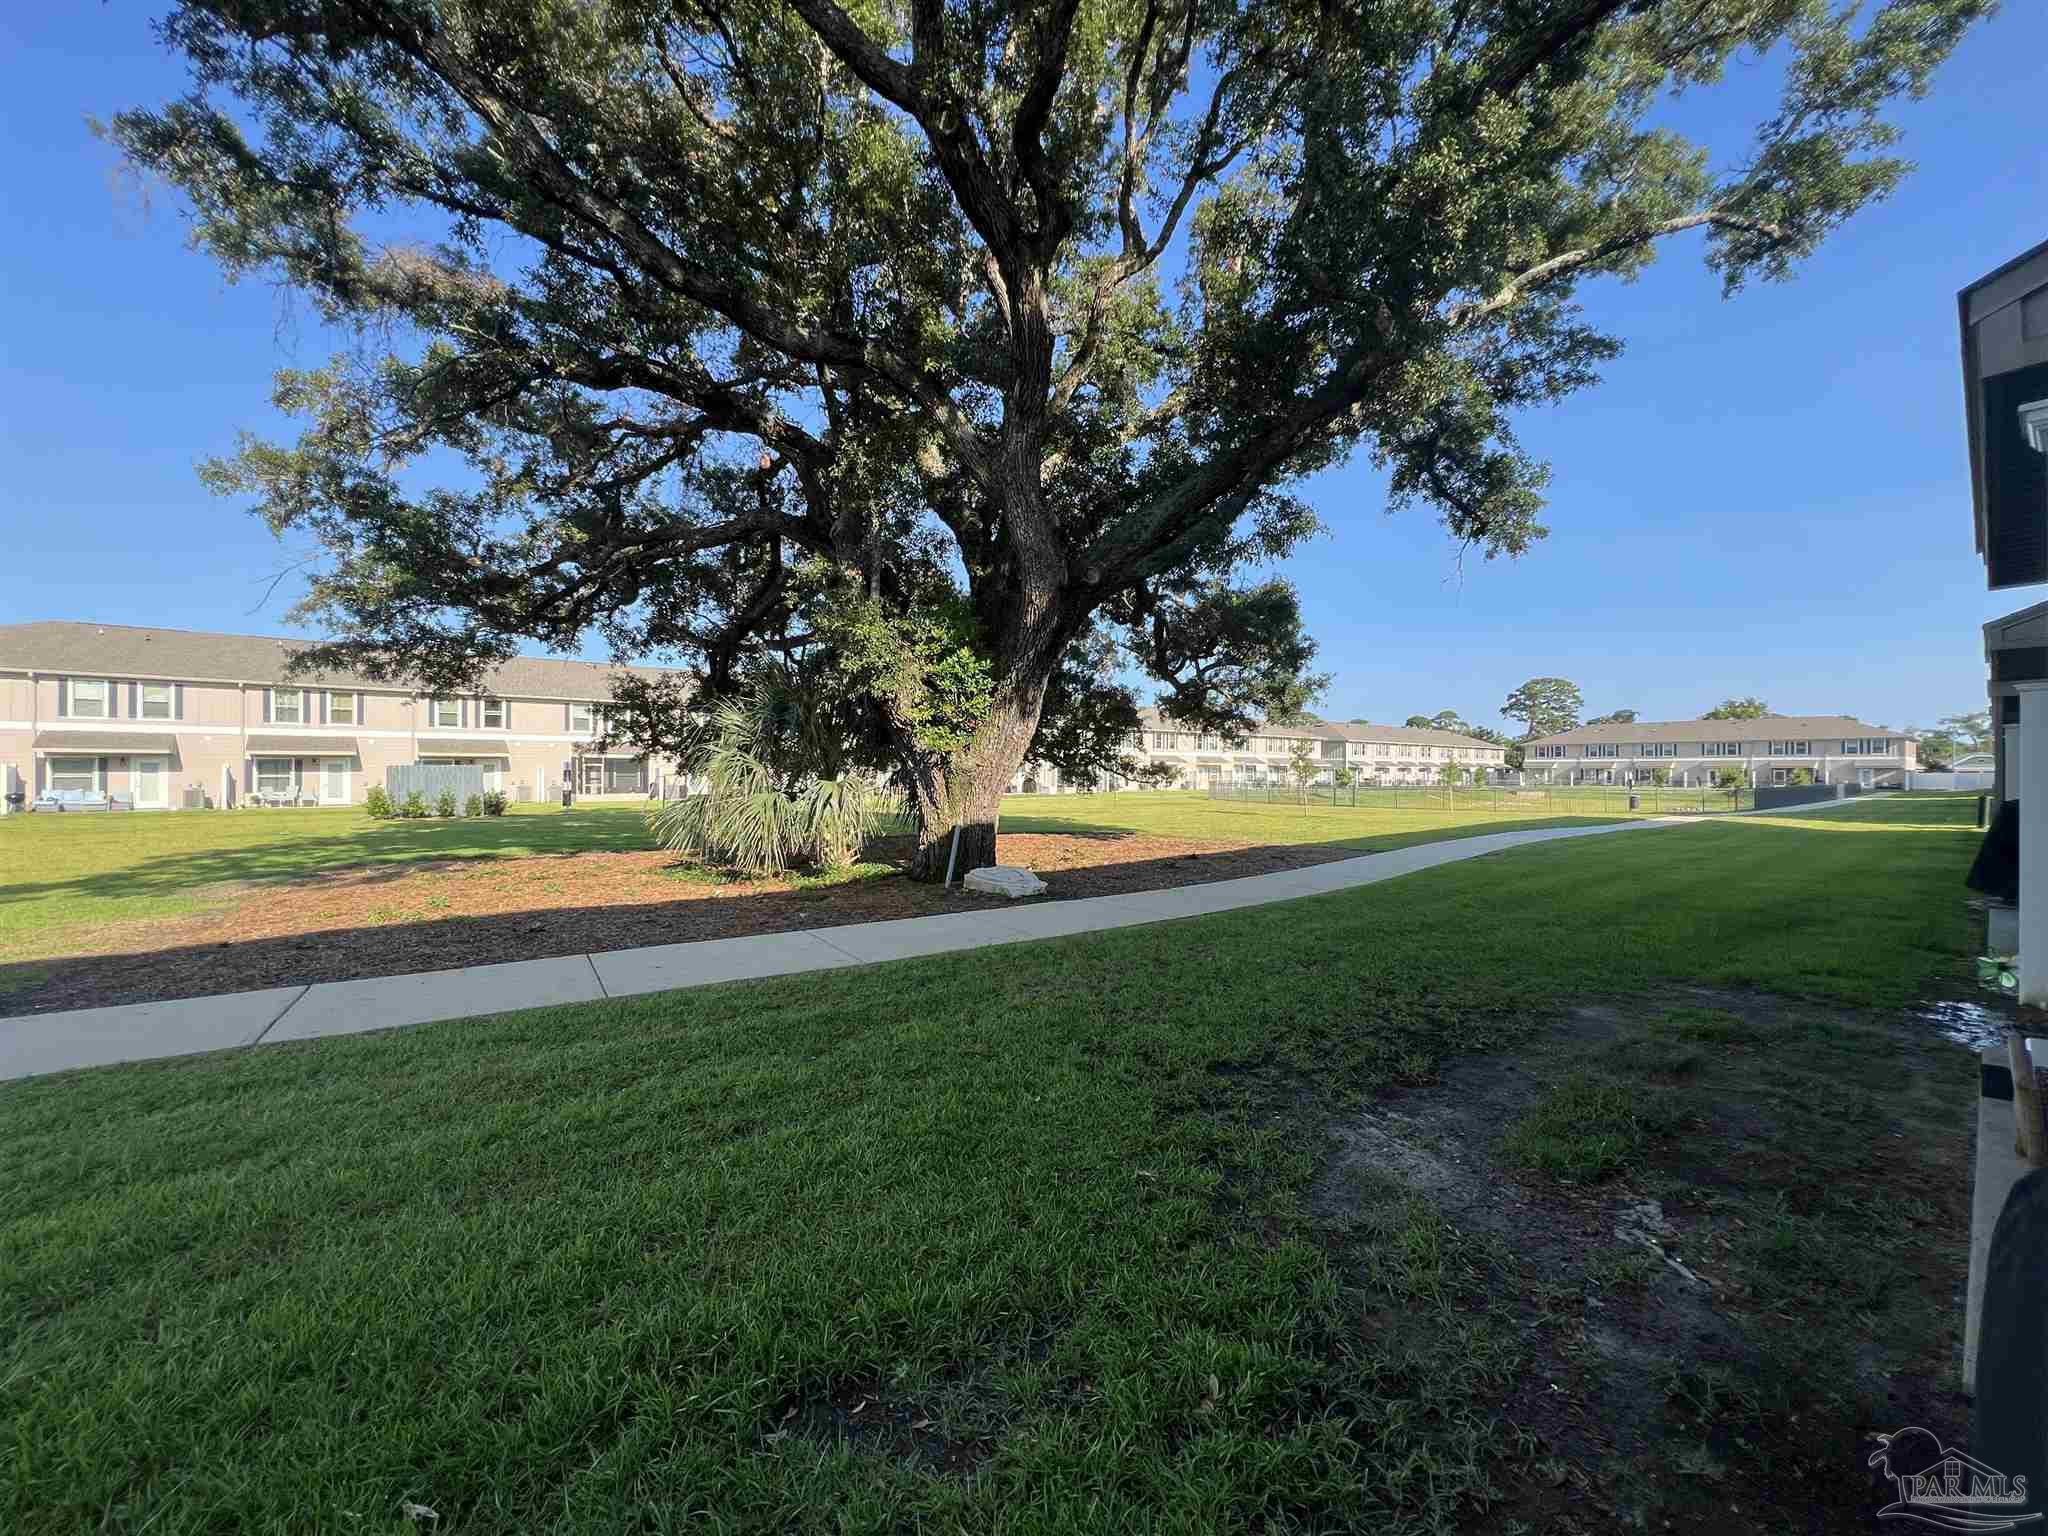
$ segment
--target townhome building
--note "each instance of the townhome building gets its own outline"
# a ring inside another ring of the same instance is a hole
[[[581,798],[622,799],[644,796],[675,775],[673,765],[626,748],[600,745],[612,668],[583,661],[514,658],[493,670],[475,694],[429,698],[397,684],[341,673],[289,676],[286,667],[303,641],[93,623],[36,622],[0,626],[0,775],[8,791],[87,790],[116,796],[140,810],[279,799],[324,805],[358,804],[390,765],[429,762],[475,764],[488,785],[515,799],[548,799],[566,784]]]
[[[1901,733],[1844,716],[1771,716],[1745,720],[1697,720],[1587,725],[1526,742],[1524,770],[1533,781],[1563,784],[1637,784],[1661,781],[1683,786],[1711,784],[1732,768],[1746,785],[1776,786],[1806,781],[1873,788],[1903,785],[1917,766],[1916,741]]]
[[[1243,739],[1230,739],[1183,724],[1155,709],[1140,711],[1140,725],[1128,743],[1128,755],[1142,766],[1163,765],[1174,771],[1163,787],[1193,789],[1294,782],[1295,744],[1305,742],[1315,761],[1315,782],[1330,783],[1341,769],[1349,769],[1352,782],[1368,785],[1433,784],[1441,781],[1445,764],[1455,764],[1467,777],[1495,775],[1505,769],[1505,748],[1463,734],[1432,729],[1353,723],[1265,724]],[[1067,780],[1045,764],[1027,763],[1012,780],[1012,792],[1051,792],[1131,787],[1120,775],[1110,775],[1099,781]]]

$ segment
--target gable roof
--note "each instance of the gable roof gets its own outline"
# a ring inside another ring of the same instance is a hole
[[[1319,722],[1296,724],[1279,724],[1268,721],[1254,726],[1251,735],[1269,735],[1320,740],[1338,740],[1374,743],[1500,748],[1502,744],[1439,729],[1370,724]],[[1156,708],[1149,707],[1139,710],[1141,726],[1147,730],[1192,731],[1193,727],[1177,721]]]
[[[138,678],[221,683],[284,683],[285,662],[311,642],[283,638],[65,621],[40,621],[0,626],[0,668],[130,679]],[[587,661],[515,657],[489,671],[479,691],[497,697],[597,701],[610,697],[609,677],[618,669],[649,677],[680,674],[670,669],[622,668]],[[376,680],[344,671],[288,680],[308,686],[338,686],[386,692],[411,692],[408,683]]]
[[[1802,740],[1850,737],[1902,736],[1906,733],[1873,726],[1848,716],[1768,716],[1754,719],[1728,720],[1641,721],[1583,726],[1529,740],[1525,745],[1636,743],[1700,741]]]

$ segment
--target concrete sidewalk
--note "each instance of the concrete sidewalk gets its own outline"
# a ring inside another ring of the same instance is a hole
[[[829,969],[1160,922],[1345,890],[1530,844],[1698,824],[1700,819],[1673,817],[1595,826],[1512,831],[1426,844],[1283,872],[1154,891],[872,923],[140,1004],[0,1019],[0,1080],[130,1061],[393,1028],[431,1022]]]

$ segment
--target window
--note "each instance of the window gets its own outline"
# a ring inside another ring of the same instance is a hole
[[[1637,748],[1636,755],[1651,758],[1675,758],[1677,754],[1677,743],[1642,743]]]
[[[271,690],[271,719],[274,723],[303,724],[303,695],[300,691]]]
[[[69,715],[81,718],[107,718],[109,714],[109,684],[104,680],[74,679],[69,684]]]
[[[480,703],[480,724],[484,729],[499,730],[505,729],[505,705],[502,700],[486,699]]]
[[[1711,741],[1703,743],[1705,756],[1742,757],[1742,743],[1738,741]]]
[[[352,693],[329,693],[328,698],[328,722],[334,724],[355,725],[360,723],[356,717],[356,696]]]
[[[174,706],[174,693],[171,685],[144,683],[139,688],[139,716],[144,719],[169,720],[173,718]]]
[[[1768,756],[1810,756],[1810,741],[1770,741]]]
[[[433,699],[429,705],[429,718],[432,726],[441,729],[459,729],[461,722],[461,711],[459,702],[451,699]]]
[[[100,788],[98,759],[93,757],[53,757],[48,762],[48,786],[51,791],[77,791],[96,792]]]
[[[1844,740],[1842,750],[1845,755],[1887,755],[1895,750],[1892,742],[1886,738],[1853,738]]]
[[[266,794],[287,795],[294,793],[295,781],[294,760],[289,758],[257,758],[255,762],[255,786],[258,792]]]
[[[593,733],[596,728],[596,711],[593,705],[585,703],[572,703],[569,707],[570,729],[572,733]]]

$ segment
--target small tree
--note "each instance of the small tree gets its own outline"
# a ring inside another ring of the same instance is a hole
[[[1290,747],[1290,772],[1296,783],[1298,793],[1305,807],[1307,801],[1307,790],[1320,770],[1314,742],[1306,739],[1296,739]]]
[[[1649,770],[1648,777],[1650,783],[1655,787],[1661,788],[1666,786],[1670,780],[1670,771],[1662,767],[1654,767]]]
[[[1792,775],[1791,782],[1797,786],[1810,786],[1816,781],[1813,769],[1803,766],[1796,769]]]
[[[1744,777],[1744,771],[1736,766],[1718,767],[1714,772],[1714,783],[1719,788],[1733,793],[1741,787]]]
[[[1333,771],[1332,781],[1334,786],[1340,788],[1349,788],[1355,780],[1354,770],[1348,765],[1341,765]]]

